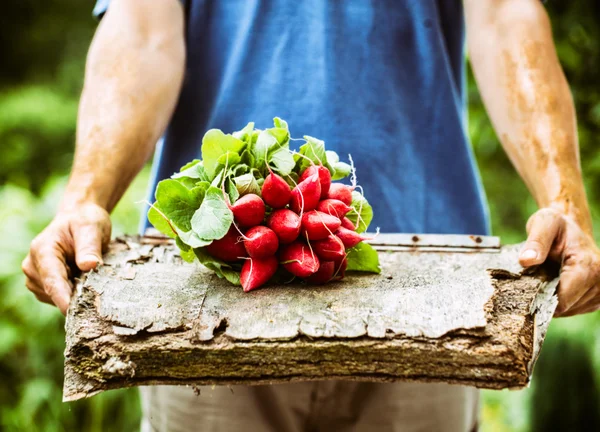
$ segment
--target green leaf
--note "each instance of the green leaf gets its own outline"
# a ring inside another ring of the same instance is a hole
[[[190,189],[190,193],[195,199],[198,204],[200,204],[204,198],[206,192],[210,186],[210,183],[207,181],[202,181],[197,183],[196,183],[194,187]]]
[[[297,172],[301,173],[311,165],[310,161],[318,165],[328,165],[326,152],[325,150],[324,141],[308,136],[304,136],[304,139],[308,142],[300,147],[299,153],[306,157],[301,157],[298,159],[298,168]]]
[[[233,180],[240,195],[245,195],[251,193],[261,196],[261,189],[256,179],[252,173],[249,173],[236,177]]]
[[[233,180],[229,177],[228,177],[225,183],[225,188],[229,198],[231,204],[235,203],[239,197],[240,195]]]
[[[217,173],[217,174],[214,178],[211,183],[211,186],[219,188],[221,187],[221,184],[223,180],[224,169],[222,167]]]
[[[268,153],[273,147],[279,145],[277,140],[268,130],[264,130],[260,132],[260,133],[256,142],[252,148],[253,154],[255,158],[255,166],[260,169],[266,165],[266,158],[268,155]]]
[[[202,196],[197,193],[193,193],[185,186],[176,180],[172,179],[167,179],[158,183],[155,195],[157,201],[160,209],[173,225],[185,231],[189,231],[191,227],[190,221],[193,215],[200,206]]]
[[[205,266],[216,273],[218,277],[227,279],[231,283],[235,285],[240,285],[240,272],[235,269],[230,265],[224,262],[213,257],[203,248],[194,249],[194,252],[199,261]]]
[[[281,128],[289,131],[288,123],[284,120],[278,117],[276,117],[273,119],[274,125],[276,128]]]
[[[176,236],[175,241],[176,239],[176,244],[180,251],[188,252],[189,251],[193,249],[188,245],[182,241],[182,239],[178,236]]]
[[[237,165],[230,171],[230,175],[233,177],[237,177],[245,174],[249,172],[250,171],[250,167],[243,163],[241,163]]]
[[[246,165],[251,168],[254,168],[256,163],[255,158],[252,153],[249,149],[247,149],[242,152],[241,157],[240,163]]]
[[[267,130],[270,134],[274,136],[280,146],[289,147],[289,132],[287,129],[281,128],[275,127],[277,128],[271,128]]]
[[[333,166],[335,163],[339,162],[339,156],[335,151],[327,150],[326,153],[326,158],[328,163]]]
[[[246,143],[251,143],[254,127],[254,122],[249,122],[242,130],[234,132],[232,136],[243,141]]]
[[[180,170],[180,173],[185,171],[199,164],[201,164],[202,161],[199,159],[193,159],[193,160],[184,165]]]
[[[275,169],[280,175],[285,176],[291,173],[295,166],[295,162],[292,154],[286,147],[281,147],[270,154],[269,158],[269,162],[275,167]]]
[[[227,166],[229,169],[236,165],[240,163],[241,159],[240,154],[233,152],[229,151],[219,157],[217,163],[216,168],[217,172],[219,168]]]
[[[183,231],[176,228],[179,240],[191,248],[197,248],[206,246],[212,243],[212,240],[205,240],[201,238],[193,231]],[[180,246],[180,249],[187,249]]]
[[[149,221],[157,230],[171,238],[175,238],[177,236],[176,231],[173,230],[176,228],[171,225],[169,220],[165,218],[165,216],[161,215],[159,211],[161,211],[159,204],[155,202],[152,207],[149,208],[147,215]]]
[[[196,256],[194,252],[194,249],[190,248],[189,250],[185,251],[180,249],[180,255],[183,260],[190,263],[195,261]]]
[[[332,180],[340,180],[347,177],[347,176],[351,174],[352,168],[349,164],[342,162],[338,162],[330,166],[333,168]]]
[[[200,179],[196,179],[188,177],[181,177],[177,178],[171,177],[173,179],[177,181],[188,189],[191,189],[195,187],[199,180]]]
[[[216,240],[225,236],[231,226],[233,219],[233,213],[228,207],[226,203],[221,189],[211,186],[207,191],[204,199],[199,209],[193,215],[191,219],[191,228],[202,240]]]
[[[175,174],[170,177],[173,179],[185,179],[187,178],[192,179],[196,179],[199,181],[208,181],[209,179],[207,174],[204,168],[202,161],[195,159],[195,160],[185,165],[181,168],[180,172]]]
[[[357,271],[377,273],[381,272],[378,255],[377,251],[370,245],[364,242],[362,242],[347,251],[347,260],[348,264],[347,269],[349,271]]]
[[[352,191],[352,201],[351,206],[352,210],[347,215],[347,216],[357,228],[355,232],[361,233],[366,231],[373,217],[373,212],[372,208],[364,196],[356,191]]]
[[[204,136],[202,142],[202,154],[203,164],[209,178],[213,178],[216,173],[216,169],[219,159],[228,152],[239,153],[242,151],[245,145],[243,141],[228,134],[227,135],[217,129],[210,129]]]

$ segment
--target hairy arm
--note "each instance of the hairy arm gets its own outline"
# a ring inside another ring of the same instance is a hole
[[[581,173],[575,111],[571,94],[557,57],[548,17],[544,8],[539,0],[466,0],[465,4],[470,58],[479,89],[491,120],[504,149],[541,209],[527,222],[528,238],[520,257],[521,265],[528,266],[540,264],[548,257],[562,263],[558,314],[582,313],[597,309],[600,304],[598,296],[598,251],[592,239],[592,224]]]
[[[138,0],[113,0],[97,31],[88,55],[84,87],[80,101],[77,132],[77,148],[71,176],[62,205],[67,208],[83,203],[94,203],[110,212],[114,207],[129,185],[151,155],[156,142],[164,130],[172,114],[183,78],[185,51],[183,33],[183,12],[178,0],[156,0],[149,2]]]
[[[67,187],[57,214],[51,223],[32,243],[30,253],[23,263],[27,286],[39,300],[57,305],[65,313],[72,292],[69,280],[70,264],[74,262],[80,270],[89,270],[101,261],[101,251],[110,239],[110,220],[109,215],[131,182],[151,155],[156,142],[165,129],[174,109],[183,79],[185,60],[184,29],[184,15],[179,0],[113,0],[96,33],[88,54],[83,91],[81,96],[78,115],[75,158]]]

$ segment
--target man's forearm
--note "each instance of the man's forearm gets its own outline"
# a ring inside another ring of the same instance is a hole
[[[185,59],[183,12],[178,0],[160,0],[150,3],[133,0],[124,1],[114,0],[100,25],[88,54],[85,81],[80,103],[78,117],[76,154],[71,175],[61,208],[69,209],[83,203],[91,202],[111,211],[131,182],[151,155],[155,144],[164,130],[172,114],[182,82]]]
[[[581,174],[575,112],[573,101],[554,48],[549,20],[539,0],[470,0],[466,4],[470,55],[475,76],[489,115],[499,138],[513,163],[540,207],[552,207],[574,218],[585,231],[591,233],[592,226]]]

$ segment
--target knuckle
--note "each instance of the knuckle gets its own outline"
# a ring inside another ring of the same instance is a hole
[[[22,261],[21,265],[21,269],[24,274],[28,277],[30,277],[31,270],[30,265],[31,265],[29,255]]]

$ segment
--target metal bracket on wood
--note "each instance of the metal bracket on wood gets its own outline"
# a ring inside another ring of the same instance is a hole
[[[370,243],[376,250],[385,251],[404,251],[427,252],[478,252],[476,253],[487,252],[496,253],[500,251],[500,238],[493,236],[465,235],[429,234],[381,234],[366,242]]]

